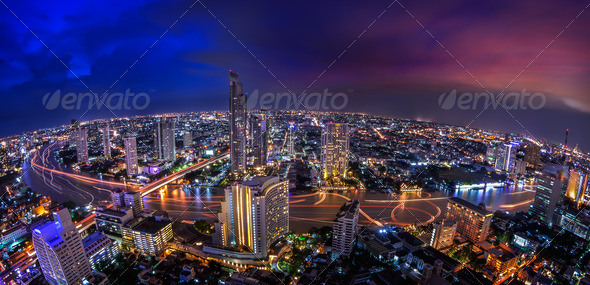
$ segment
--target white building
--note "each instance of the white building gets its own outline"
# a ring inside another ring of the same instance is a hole
[[[84,280],[92,274],[91,266],[85,253],[84,247],[80,236],[76,228],[71,219],[69,211],[65,208],[53,212],[54,221],[46,223],[39,227],[34,229],[32,235],[34,247],[43,273],[47,281],[54,285],[71,284],[82,284]]]
[[[283,181],[278,177],[256,177],[251,180],[239,182],[225,189],[225,199],[222,203],[219,215],[219,222],[216,226],[216,233],[215,242],[225,246],[247,246],[256,257],[263,258],[267,256],[270,245],[288,233],[289,227],[288,188],[288,181]]]
[[[351,254],[356,236],[359,215],[360,203],[358,199],[354,199],[345,203],[340,209],[335,220],[333,232],[332,253],[333,258],[337,258],[339,256],[343,256],[347,257]]]

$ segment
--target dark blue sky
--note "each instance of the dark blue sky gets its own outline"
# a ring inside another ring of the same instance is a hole
[[[68,123],[73,118],[89,119],[115,117],[106,110],[46,110],[42,97],[59,89],[62,95],[71,92],[119,92],[148,93],[151,101],[145,110],[112,110],[116,116],[227,109],[228,69],[238,71],[246,93],[287,92],[345,92],[349,99],[347,110],[389,115],[404,118],[429,120],[466,126],[475,119],[472,126],[524,133],[561,142],[565,128],[570,128],[570,144],[580,144],[583,150],[590,150],[590,134],[586,126],[590,118],[590,52],[590,17],[586,2],[534,1],[401,1],[402,5],[388,1],[296,1],[205,1],[201,3],[190,1],[31,1],[3,0],[7,7],[0,5],[0,93],[3,99],[0,105],[1,136]],[[460,93],[513,91],[542,92],[548,100],[542,110],[490,110],[477,117],[483,107],[466,111],[455,108],[446,111],[439,106],[439,96],[455,89]]]

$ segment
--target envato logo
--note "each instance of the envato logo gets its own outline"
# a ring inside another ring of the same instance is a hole
[[[298,95],[293,93],[269,93],[259,94],[258,89],[247,96],[247,109],[255,109],[257,106],[262,109],[282,109],[289,110],[294,109],[296,110],[302,107],[307,110],[319,111],[320,110],[341,110],[346,107],[348,100],[348,96],[343,93],[329,93],[327,88],[321,93],[303,93]]]
[[[61,95],[61,90],[56,90],[53,94],[47,93],[43,98],[42,103],[47,110],[54,110],[60,107],[65,110],[89,110],[92,108],[99,110],[104,106],[108,109],[113,110],[132,110],[130,109],[139,110],[146,109],[150,102],[150,96],[145,93],[131,93],[129,88],[125,93],[106,93],[99,97],[99,94],[85,93],[74,93],[72,92]]]
[[[538,110],[544,107],[546,103],[546,96],[542,93],[528,93],[525,88],[519,93],[516,92],[497,95],[485,92],[481,93],[470,93],[468,92],[457,95],[457,90],[453,89],[449,94],[445,93],[441,94],[438,101],[440,108],[444,110],[450,110],[456,107],[460,110],[475,110],[479,108],[487,109],[491,107],[495,111],[500,105],[502,109],[511,110],[525,110],[529,109],[534,110]]]

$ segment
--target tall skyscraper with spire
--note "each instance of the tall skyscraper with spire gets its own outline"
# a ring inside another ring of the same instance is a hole
[[[246,147],[247,135],[246,131],[247,125],[247,95],[243,93],[243,88],[242,83],[238,81],[238,74],[230,71],[229,102],[229,116],[230,138],[230,157],[231,165],[230,167],[232,174],[237,175],[244,173],[246,166]]]

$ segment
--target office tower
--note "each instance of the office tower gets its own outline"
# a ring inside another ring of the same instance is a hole
[[[105,123],[103,127],[103,141],[104,153],[104,157],[107,158],[107,159],[111,157],[110,135],[110,131],[109,124],[107,123]]]
[[[158,217],[150,217],[144,219],[137,224],[131,227],[131,232],[133,236],[133,245],[135,249],[144,254],[152,256],[159,256],[165,251],[166,243],[173,238],[172,225],[172,221],[164,220]]]
[[[125,199],[124,201],[125,192],[120,189],[118,189],[111,191],[111,193],[112,209],[117,211],[121,209],[123,207],[125,207]]]
[[[349,257],[353,249],[356,236],[359,214],[360,204],[359,200],[355,199],[348,201],[342,206],[337,214],[334,222],[333,231],[332,254],[333,258],[337,258],[339,256]]]
[[[230,71],[229,102],[229,116],[230,138],[230,159],[231,163],[230,168],[232,174],[237,175],[244,173],[246,165],[246,141],[247,107],[247,95],[243,94],[242,83],[238,81],[238,74]]]
[[[575,203],[578,208],[586,202],[585,196],[588,185],[588,175],[580,170],[575,170],[570,172],[570,176],[566,192],[566,197]]]
[[[349,129],[348,124],[332,123],[325,124],[322,134],[321,141],[321,172],[324,179],[334,176],[341,176],[346,177],[347,174],[349,154]]]
[[[257,168],[266,166],[267,158],[268,144],[267,127],[266,120],[264,115],[257,116],[250,116],[250,127],[251,149],[253,157],[253,166]]]
[[[128,136],[124,138],[125,154],[126,165],[127,175],[131,176],[139,174],[138,163],[138,158],[136,140],[136,136]]]
[[[450,197],[447,206],[446,220],[456,222],[456,232],[466,237],[470,240],[475,243],[486,240],[488,233],[493,213],[487,210],[483,207],[478,206],[460,198],[454,197]]]
[[[497,151],[495,165],[495,169],[499,171],[503,171],[509,173],[513,173],[514,169],[516,157],[516,153],[518,148],[518,142],[509,142],[511,143],[501,144],[497,147]]]
[[[163,121],[155,123],[154,130],[154,137],[155,157],[159,159],[171,161],[176,161],[175,129],[175,122],[170,119],[163,118]]]
[[[536,167],[540,162],[540,151],[541,147],[539,145],[535,144],[529,144],[525,149],[525,153],[524,160],[532,167]]]
[[[85,253],[84,247],[80,236],[74,224],[71,219],[70,214],[66,207],[53,212],[54,221],[48,222],[34,229],[32,234],[33,244],[43,273],[46,280],[50,283],[55,285],[68,284],[82,284],[92,273],[91,266]]]
[[[278,177],[268,177],[256,177],[248,181],[238,182],[225,189],[225,198],[221,205],[221,211],[218,216],[219,221],[216,225],[216,241],[225,246],[244,246],[250,249],[254,255],[260,258],[265,258],[271,245],[289,232],[288,186],[288,180],[283,181]]]
[[[92,270],[98,270],[97,267],[100,263],[106,262],[110,264],[114,262],[116,257],[119,252],[118,244],[103,233],[99,231],[96,231],[88,236],[82,240],[84,247],[87,258],[88,257]]]
[[[78,127],[76,130],[76,149],[77,159],[78,163],[85,163],[89,161],[88,153],[87,140],[87,129],[84,127]]]
[[[183,147],[186,149],[188,149],[192,147],[193,140],[191,131],[187,130],[185,130],[183,136]]]
[[[144,209],[144,206],[141,194],[140,192],[131,191],[127,191],[124,193],[124,197],[125,207],[130,208],[132,208],[134,216],[135,217],[137,218]]]
[[[438,222],[434,224],[433,230],[430,243],[431,246],[438,250],[452,246],[456,230],[457,225],[455,221],[444,221]]]
[[[537,189],[533,203],[530,210],[531,213],[545,223],[553,226],[554,220],[553,221],[556,206],[564,193],[564,185],[565,175],[563,170],[552,171],[547,169],[537,177]]]

